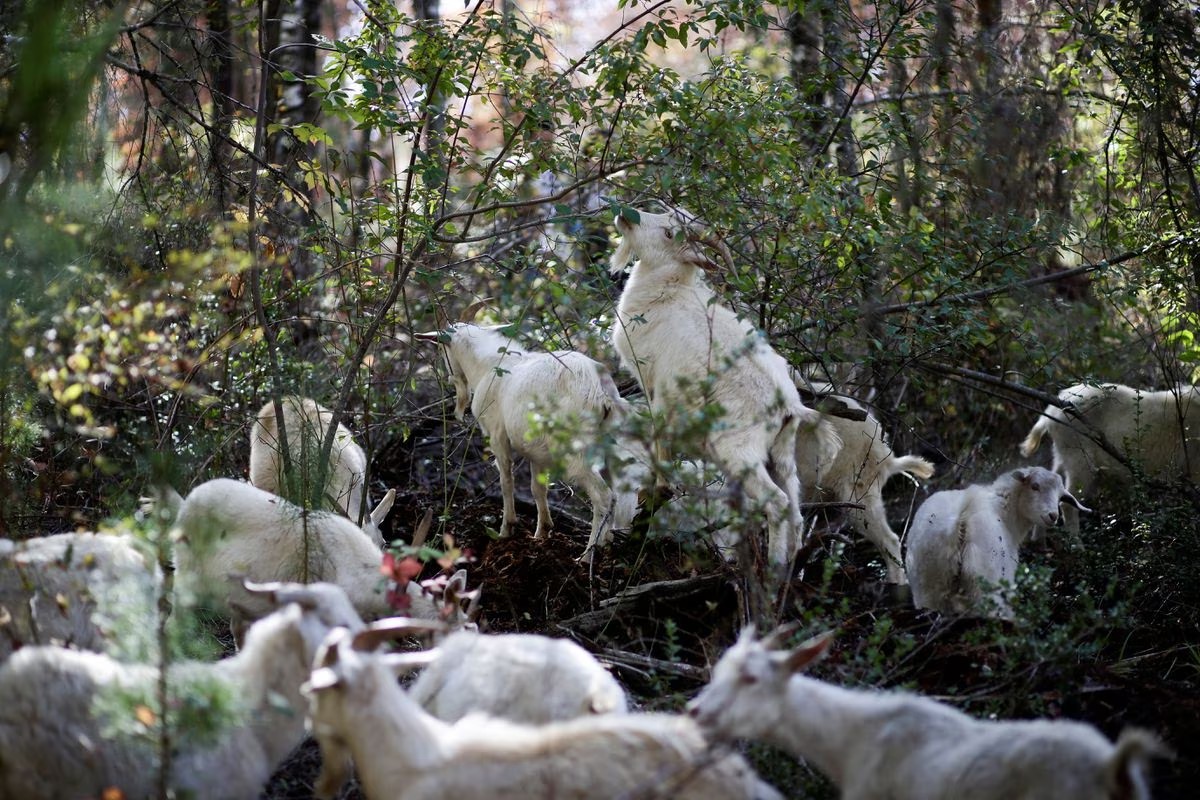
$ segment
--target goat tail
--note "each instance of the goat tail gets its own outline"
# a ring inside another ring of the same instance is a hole
[[[1050,409],[1047,409],[1047,413],[1041,415],[1020,446],[1020,452],[1023,457],[1031,457],[1038,449],[1045,434],[1049,432],[1049,428],[1051,421],[1049,414]]]
[[[832,424],[820,414],[820,420],[813,430],[814,453],[808,454],[815,459],[817,464],[827,469],[844,446],[844,442]]]
[[[610,373],[597,363],[597,376],[603,397],[600,401],[602,412],[602,418],[606,420],[622,420],[628,411],[628,401],[621,397],[615,382]]]
[[[888,475],[904,473],[915,479],[926,480],[932,477],[935,471],[935,465],[923,457],[912,455],[892,457],[889,464]]]
[[[1135,728],[1127,728],[1120,735],[1115,745],[1115,749],[1108,762],[1108,780],[1111,797],[1132,800],[1149,796],[1148,779],[1147,775],[1150,759],[1154,757],[1172,757],[1172,751],[1153,734],[1146,730]]]
[[[594,684],[589,688],[588,695],[587,709],[588,713],[597,715],[627,712],[627,702],[623,693],[609,686],[598,686]]]

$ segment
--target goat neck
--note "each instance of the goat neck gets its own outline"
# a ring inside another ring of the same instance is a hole
[[[400,688],[391,669],[379,658],[367,656],[361,666],[367,674],[360,674],[346,690],[355,694],[353,701],[364,716],[364,723],[354,731],[349,743],[353,758],[360,771],[368,797],[387,797],[396,790],[390,778],[398,766],[405,772],[442,767],[446,760],[443,744],[450,726],[428,714]],[[376,749],[386,747],[390,763],[382,776],[375,773],[372,767],[384,766]],[[371,724],[365,724],[369,715]]]
[[[489,376],[495,375],[495,369],[506,361],[510,361],[525,356],[524,352],[514,340],[503,335],[499,331],[470,324],[458,324],[452,332],[449,347],[450,357],[462,372],[470,386],[477,389]]]
[[[844,768],[857,769],[862,765],[848,763],[847,754],[855,751],[862,742],[869,741],[881,723],[880,717],[887,708],[874,696],[869,696],[801,675],[794,675],[788,681],[782,724],[774,725],[764,731],[764,739],[803,757],[840,787],[846,778]]]
[[[251,628],[245,644],[239,653],[219,663],[216,669],[242,690],[241,700],[269,763],[276,766],[291,752],[304,736],[304,701],[299,688],[311,671],[312,648],[307,646],[299,629],[298,608],[286,615],[278,615],[262,620]],[[288,709],[281,709],[277,700],[281,695],[286,701]]]

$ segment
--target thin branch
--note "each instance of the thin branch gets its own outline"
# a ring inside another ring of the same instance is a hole
[[[1016,289],[1051,283],[1124,263],[1138,257],[1144,256],[1159,249],[1163,249],[1182,242],[1182,237],[1176,237],[1170,241],[1158,243],[1092,264],[987,288],[970,292],[925,300],[879,306],[871,310],[875,314],[889,314],[946,304],[953,304],[969,302],[1009,293]]]

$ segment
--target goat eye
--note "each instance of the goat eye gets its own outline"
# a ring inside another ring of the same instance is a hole
[[[1031,487],[1033,491],[1040,491],[1040,485],[1037,483],[1033,483]]]
[[[673,231],[669,230],[664,230],[664,234],[665,236],[668,240],[673,239]]]
[[[741,674],[739,677],[740,682],[747,685],[752,685],[758,683],[758,677],[754,675],[750,674]]]

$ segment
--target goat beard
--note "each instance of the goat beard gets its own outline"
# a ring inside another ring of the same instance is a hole
[[[629,236],[623,236],[610,260],[610,274],[615,275],[619,274],[624,271],[627,265],[634,255],[634,249],[633,244]]]

